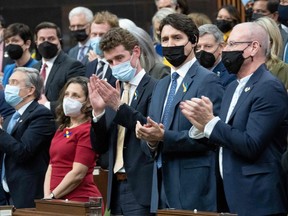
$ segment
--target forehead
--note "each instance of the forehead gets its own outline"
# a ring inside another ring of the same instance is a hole
[[[77,83],[70,83],[67,87],[65,91],[66,92],[72,93],[76,93],[80,95],[84,95],[84,92],[81,85]]]
[[[53,36],[57,37],[57,34],[56,29],[52,28],[44,28],[40,30],[39,30],[37,34],[37,37],[49,37]]]
[[[122,56],[130,55],[130,52],[129,51],[125,49],[123,45],[118,45],[118,46],[108,51],[104,51],[104,56],[107,61],[114,59],[117,56],[123,55]]]
[[[11,41],[16,41],[23,40],[19,35],[16,35],[12,36],[6,39],[6,40]]]
[[[269,2],[260,0],[255,2],[254,3],[253,8],[254,10],[259,9],[266,10],[267,9],[267,5],[268,3]]]
[[[161,37],[167,37],[175,35],[180,35],[188,37],[187,36],[184,32],[183,32],[177,29],[176,29],[170,25],[165,25],[162,29],[161,33]]]
[[[70,25],[85,24],[86,24],[86,18],[84,14],[77,14],[73,16],[70,18]]]
[[[25,72],[20,71],[17,71],[13,72],[9,79],[10,80],[15,80],[20,81],[25,80],[26,76]]]
[[[110,26],[108,23],[102,23],[100,24],[92,23],[91,28],[91,32],[95,33],[96,32],[105,33],[109,31],[111,27]]]
[[[232,31],[229,36],[228,41],[234,41],[238,42],[240,41],[244,41],[249,38],[248,37],[247,33],[249,32],[249,28],[246,26],[240,25],[235,26],[232,30]]]
[[[221,16],[227,18],[232,18],[228,11],[226,9],[222,8],[218,13],[218,16]]]
[[[198,45],[201,44],[212,44],[216,43],[216,40],[213,34],[212,34],[207,33],[199,37]]]

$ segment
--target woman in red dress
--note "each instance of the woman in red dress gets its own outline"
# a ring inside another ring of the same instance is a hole
[[[87,84],[89,80],[85,77],[76,77],[70,79],[63,88],[59,99],[60,103],[56,111],[57,118],[56,120],[59,125],[59,127],[51,143],[50,152],[50,163],[46,173],[44,185],[44,198],[47,199],[66,199],[76,201],[88,202],[89,197],[101,197],[101,195],[93,180],[93,171],[97,155],[92,149],[90,142],[91,110],[91,106],[89,101]]]

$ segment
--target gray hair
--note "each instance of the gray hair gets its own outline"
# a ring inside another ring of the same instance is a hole
[[[170,8],[161,8],[161,9],[157,11],[154,15],[152,19],[152,24],[154,25],[155,22],[157,22],[161,23],[162,20],[170,14],[176,13],[176,11],[174,9]],[[160,37],[159,39],[156,34],[156,30],[153,25],[153,37],[154,41],[159,42],[161,41],[159,41]]]
[[[93,12],[89,9],[85,7],[75,7],[77,8],[73,8],[69,13],[69,21],[73,16],[77,15],[84,14],[86,18],[86,21],[90,23],[93,21]]]
[[[145,70],[147,72],[148,72],[152,69],[155,64],[156,63],[160,63],[161,61],[161,57],[158,55],[157,54],[153,45],[153,42],[150,36],[146,31],[139,27],[137,27],[133,29],[126,29],[138,40],[141,51],[140,61],[141,65]]]
[[[137,27],[137,26],[132,20],[125,18],[119,18],[119,26],[124,29],[129,30],[131,29],[133,32],[133,29]]]
[[[206,24],[202,25],[198,28],[199,32],[199,37],[200,37],[206,34],[212,34],[214,37],[216,42],[219,43],[223,43],[224,41],[223,37],[223,33],[221,31],[216,25],[212,24]]]
[[[14,69],[14,73],[15,71],[19,71],[25,73],[26,75],[25,83],[26,87],[30,87],[34,86],[35,88],[35,90],[34,95],[36,100],[38,100],[40,99],[43,87],[43,81],[38,70],[33,68],[23,67],[18,67]]]
[[[179,4],[178,3],[177,0],[171,0],[171,2],[175,5]],[[160,0],[155,0],[155,5],[157,5],[159,1]]]

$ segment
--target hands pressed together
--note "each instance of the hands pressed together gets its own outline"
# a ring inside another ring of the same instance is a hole
[[[201,98],[193,98],[190,100],[182,101],[180,104],[180,108],[183,115],[199,130],[203,132],[206,124],[211,120],[214,118],[213,111],[213,105],[209,98],[204,96],[201,96]]]

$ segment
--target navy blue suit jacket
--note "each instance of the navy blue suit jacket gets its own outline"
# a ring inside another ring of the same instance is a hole
[[[195,209],[203,211],[216,211],[215,155],[215,152],[211,150],[208,146],[202,144],[203,140],[194,140],[189,137],[188,132],[192,125],[184,116],[181,112],[179,107],[179,103],[184,100],[189,100],[193,97],[207,96],[213,101],[215,113],[219,111],[223,90],[222,86],[219,79],[215,74],[201,66],[197,60],[187,72],[175,96],[171,109],[171,114],[168,122],[168,126],[165,130],[164,137],[164,141],[159,143],[158,150],[162,152],[162,170],[163,174],[162,178],[168,202],[170,208],[193,210]],[[168,88],[171,80],[171,76],[167,76],[158,82],[153,92],[151,103],[149,110],[149,115],[155,122],[161,122],[161,118],[164,104]],[[151,212],[156,212],[158,207],[157,169],[155,160],[154,164],[152,193],[151,208]],[[204,143],[208,142],[205,139]]]
[[[96,73],[96,71],[98,63],[98,59],[96,59],[92,61],[87,64],[86,67],[85,76],[89,78],[90,78],[91,75]],[[109,65],[105,74],[105,78],[106,78],[108,83],[110,83],[114,88],[115,86],[116,78],[112,75],[112,71]]]
[[[79,51],[79,46],[78,44],[76,45],[69,50],[68,55],[70,57],[76,60],[77,60],[78,55]],[[84,65],[86,65],[88,62],[89,64],[88,55],[86,54],[81,62]],[[93,47],[89,46],[88,51],[89,52],[92,48]]]
[[[113,187],[113,169],[115,161],[118,130],[118,124],[126,127],[123,153],[124,165],[128,180],[128,183],[138,203],[149,208],[151,197],[152,178],[153,164],[153,159],[145,154],[140,144],[140,140],[136,138],[135,131],[136,122],[139,120],[144,124],[142,116],[147,116],[152,93],[156,81],[148,75],[145,74],[138,86],[134,95],[130,106],[124,104],[120,106],[117,112],[108,108],[105,111],[105,115],[96,123],[92,122],[91,135],[91,141],[93,149],[100,153],[103,153],[109,149],[109,169],[108,180],[107,203],[107,207],[109,210]]]
[[[49,151],[50,143],[55,133],[56,127],[52,114],[47,108],[35,101],[33,101],[27,108],[16,124],[11,132],[11,135],[0,129],[0,150],[2,153],[6,153],[5,161],[6,175],[7,183],[9,187],[11,197],[16,208],[31,208],[35,206],[34,199],[39,199],[43,198],[43,187],[45,175],[49,162]],[[2,128],[6,129],[11,117],[7,117]],[[1,159],[1,166],[2,164],[2,157]]]
[[[220,115],[221,120],[217,123],[210,136],[210,140],[217,143],[223,147],[223,179],[224,189],[229,208],[232,213],[236,213],[243,216],[258,215],[270,215],[280,213],[287,213],[288,207],[286,189],[284,185],[283,170],[281,166],[281,156],[285,150],[287,143],[288,109],[288,100],[287,93],[282,83],[269,72],[263,63],[254,73],[249,80],[240,96],[227,124],[225,122],[226,117],[232,97],[237,85],[237,81],[234,81],[227,89],[223,97]]]
[[[231,74],[230,75],[228,71],[222,62],[221,60],[215,67],[213,70],[214,73],[220,78],[222,85],[226,88],[228,85],[229,84],[236,79],[236,75]]]

